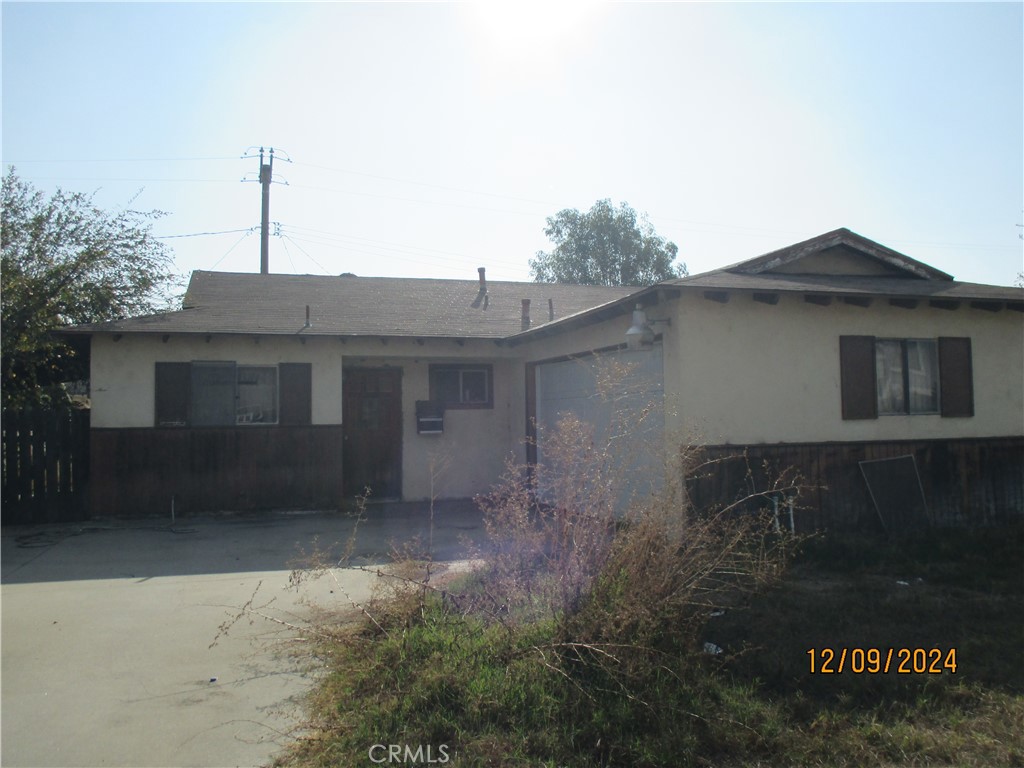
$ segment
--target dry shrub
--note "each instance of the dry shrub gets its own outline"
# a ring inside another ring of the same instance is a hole
[[[543,433],[543,460],[529,468],[509,466],[502,482],[491,494],[479,499],[492,549],[484,555],[488,565],[480,580],[482,599],[478,606],[510,627],[542,617],[553,619],[557,628],[550,645],[537,649],[546,663],[557,657],[561,670],[578,670],[581,663],[615,671],[616,684],[625,684],[623,673],[633,661],[647,665],[661,653],[677,657],[699,653],[704,648],[703,627],[713,612],[740,606],[752,592],[779,579],[794,538],[778,532],[771,517],[762,512],[771,493],[799,494],[799,482],[790,472],[775,476],[768,485],[715,510],[695,510],[687,496],[685,480],[707,467],[698,449],[674,446],[659,458],[660,430],[654,440],[646,425],[663,423],[660,402],[644,401],[622,383],[633,375],[629,367],[598,361],[595,376],[598,397],[613,414],[603,431],[573,414],[564,414],[556,426]],[[637,482],[641,470],[650,475]]]

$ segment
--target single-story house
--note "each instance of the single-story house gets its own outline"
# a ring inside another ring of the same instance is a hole
[[[914,455],[925,500],[940,519],[985,521],[1024,512],[1024,289],[958,282],[949,275],[843,228],[771,253],[714,271],[638,289],[488,281],[483,267],[475,280],[455,280],[194,272],[181,311],[67,329],[91,337],[91,504],[93,514],[166,514],[174,502],[181,511],[269,508],[333,508],[368,488],[373,497],[409,500],[469,497],[492,488],[510,458],[523,463],[543,457],[545,429],[568,410],[596,423],[607,418],[607,401],[594,397],[596,361],[624,361],[644,382],[641,394],[656,404],[657,441],[695,440],[719,455],[746,451],[747,461],[794,464],[816,485],[801,514],[800,527],[854,526],[875,515],[859,466],[863,461]],[[756,483],[755,474],[739,473],[732,480]]]

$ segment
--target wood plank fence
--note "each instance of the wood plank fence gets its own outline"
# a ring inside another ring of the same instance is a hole
[[[91,506],[94,516],[121,517],[170,516],[173,503],[176,514],[267,509],[338,509],[343,503],[342,462],[343,434],[341,425],[303,426],[93,429],[91,436]]]
[[[89,438],[90,412],[84,409],[40,410],[4,411],[0,420],[0,462],[2,466],[0,496],[2,525],[78,521],[88,519]]]
[[[691,500],[702,507],[727,505],[748,495],[769,492],[776,477],[784,477],[784,485],[794,480],[802,486],[796,505],[796,526],[799,531],[877,529],[883,526],[860,468],[860,462],[914,456],[929,519],[932,525],[978,527],[1024,520],[1024,437],[976,439],[723,446],[703,446],[703,459],[706,463],[687,480]],[[771,501],[760,497],[747,506],[770,507]],[[888,520],[886,525],[890,530],[910,522]]]

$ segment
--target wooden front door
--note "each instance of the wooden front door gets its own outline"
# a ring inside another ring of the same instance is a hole
[[[399,498],[401,494],[401,457],[402,435],[401,400],[401,370],[388,368],[371,369],[353,368],[343,370],[343,432],[344,438],[343,461],[344,493],[347,498],[363,494],[368,488],[371,499]]]

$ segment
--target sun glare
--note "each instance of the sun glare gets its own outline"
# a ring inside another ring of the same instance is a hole
[[[549,45],[562,44],[566,38],[573,37],[597,5],[580,0],[497,0],[490,2],[481,0],[471,4],[477,27],[486,38],[488,46],[495,46],[503,53],[533,50]]]

